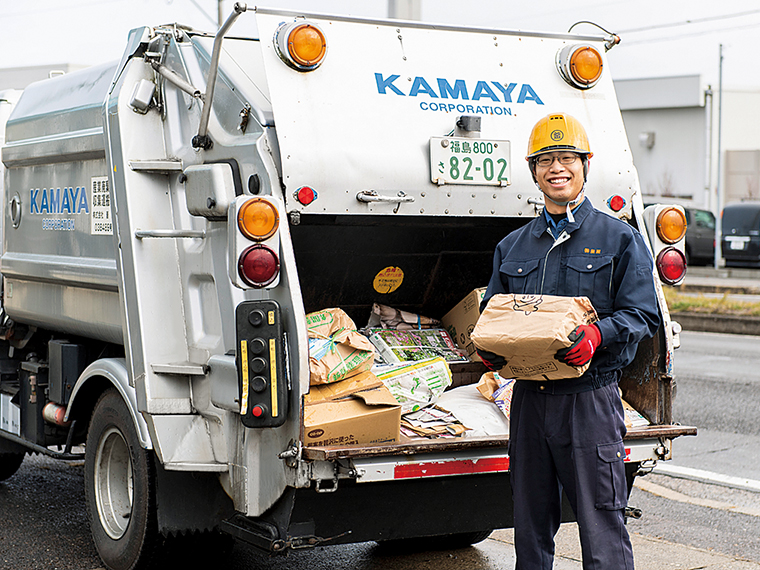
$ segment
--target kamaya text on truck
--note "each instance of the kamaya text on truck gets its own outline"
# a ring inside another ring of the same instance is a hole
[[[531,125],[551,112],[568,112],[583,123],[596,152],[586,194],[595,207],[647,233],[662,281],[676,284],[684,273],[682,212],[655,206],[646,212],[605,56],[616,36],[530,33],[286,12],[238,5],[215,36],[176,25],[137,28],[130,33],[121,60],[0,93],[3,185],[2,313],[0,321],[0,480],[13,476],[28,452],[84,462],[86,503],[96,549],[109,569],[143,568],[171,537],[191,535],[198,546],[222,532],[272,553],[319,545],[436,537],[450,544],[471,544],[512,523],[507,436],[399,439],[373,444],[312,445],[306,442],[303,397],[311,390],[306,314],[337,306],[362,326],[375,303],[438,319],[489,279],[493,247],[504,235],[541,213],[542,199],[523,160]],[[664,324],[654,339],[641,344],[620,385],[625,399],[649,421],[628,431],[625,441],[628,482],[671,456],[672,440],[696,429],[677,425],[672,417],[673,355],[678,329],[670,317],[655,274]],[[479,361],[451,363],[452,387],[476,384],[486,368]],[[258,38],[229,35],[237,18],[255,20]]]

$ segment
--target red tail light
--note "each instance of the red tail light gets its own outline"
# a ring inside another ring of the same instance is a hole
[[[676,285],[684,278],[686,271],[686,259],[684,253],[673,247],[667,247],[658,254],[656,261],[658,272],[662,281],[669,285]]]
[[[229,252],[228,270],[230,279],[235,286],[241,289],[278,287],[280,275],[280,227],[282,202],[273,196],[263,196],[251,197],[247,195],[242,195],[235,198],[231,206],[228,218]]]
[[[250,286],[255,287],[265,287],[273,282],[278,275],[280,266],[277,254],[271,249],[264,245],[258,244],[249,247],[243,251],[238,260],[238,271],[241,279]]]

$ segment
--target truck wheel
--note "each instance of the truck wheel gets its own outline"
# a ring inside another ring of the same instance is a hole
[[[116,390],[112,389],[104,393],[95,406],[87,436],[85,455],[85,494],[87,510],[94,544],[105,566],[111,570],[135,570],[148,568],[161,541],[157,528],[155,487],[155,469],[151,452],[141,448],[133,422],[125,402]]]
[[[412,553],[430,551],[451,550],[469,547],[486,539],[494,531],[490,530],[470,532],[424,537],[397,539],[382,541],[379,544],[384,551],[396,553]]]
[[[24,453],[0,453],[0,481],[3,481],[13,476],[21,466],[25,455]]]
[[[481,531],[477,531],[466,533],[462,533],[450,535],[447,537],[449,544],[451,544],[453,548],[470,546],[486,540],[490,536],[493,531],[491,530],[485,530]]]

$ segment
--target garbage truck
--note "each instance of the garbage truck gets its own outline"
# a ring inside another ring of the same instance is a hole
[[[469,293],[488,283],[495,244],[542,212],[543,201],[524,160],[528,134],[538,119],[552,112],[568,112],[585,125],[594,153],[586,194],[595,207],[643,232],[660,267],[653,272],[664,322],[654,338],[643,342],[619,383],[624,399],[648,421],[628,429],[625,443],[628,484],[671,455],[673,439],[696,432],[672,418],[673,358],[680,327],[670,319],[661,284],[682,279],[682,235],[662,242],[654,212],[647,217],[606,58],[616,36],[523,32],[291,12],[238,5],[216,33],[205,33],[177,24],[133,29],[120,61],[44,80],[0,97],[4,124],[0,340],[0,480],[14,476],[27,453],[84,462],[85,501],[95,547],[107,568],[146,568],[153,552],[172,536],[230,536],[270,553],[351,542],[441,539],[447,545],[476,543],[512,521],[508,436],[421,438],[359,444],[339,438],[314,442],[304,431],[304,398],[311,389],[306,315],[336,306],[362,325],[375,302],[438,320]],[[486,370],[476,357],[450,364],[454,387],[475,384]],[[233,35],[237,19],[253,18],[258,37]]]

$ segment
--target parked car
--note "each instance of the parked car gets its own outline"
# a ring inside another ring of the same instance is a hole
[[[729,204],[724,207],[722,215],[722,239],[721,244],[723,256],[727,266],[736,266],[755,267],[760,266],[760,202],[743,202]]]
[[[714,214],[708,210],[692,208],[685,208],[685,212],[687,220],[686,246],[686,253],[689,264],[694,265],[708,265],[712,263],[714,259],[716,222]]]

